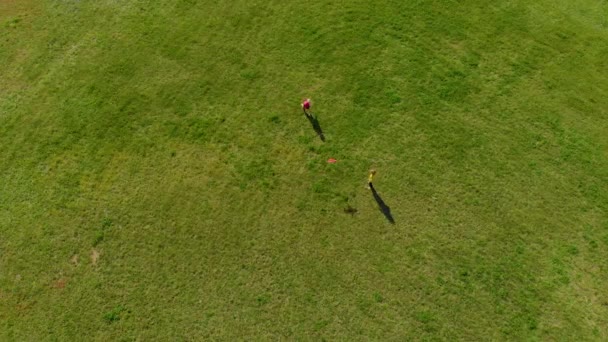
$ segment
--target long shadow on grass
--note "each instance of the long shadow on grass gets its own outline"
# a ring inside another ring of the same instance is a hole
[[[314,130],[321,140],[321,141],[325,142],[325,138],[321,127],[317,118],[311,113],[310,114],[305,112],[305,115],[311,124]]]
[[[391,213],[390,208],[383,200],[379,195],[375,189],[372,183],[369,183],[370,188],[372,192],[374,198],[378,205],[380,210],[391,224],[395,224],[395,221]]]

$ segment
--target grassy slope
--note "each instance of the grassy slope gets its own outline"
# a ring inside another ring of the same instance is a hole
[[[380,1],[323,1],[288,5],[283,1],[124,1],[3,2],[0,15],[0,340],[81,339],[176,339],[278,337],[405,339],[608,339],[608,155],[607,6],[597,1],[510,1],[496,6],[479,1]],[[364,183],[368,167],[378,168],[376,188],[395,216],[395,226],[385,221]],[[321,143],[298,108],[301,97],[310,95],[327,140]],[[348,204],[359,210],[353,218],[342,211]],[[340,160],[335,166],[324,163],[329,156]]]

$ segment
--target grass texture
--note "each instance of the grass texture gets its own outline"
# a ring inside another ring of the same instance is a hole
[[[608,6],[604,0],[483,1],[349,0],[282,1],[138,0],[0,0],[0,341],[87,340],[108,341],[291,340],[608,340]],[[300,100],[311,97],[317,132],[301,111]],[[375,167],[374,193],[366,188],[367,170]]]

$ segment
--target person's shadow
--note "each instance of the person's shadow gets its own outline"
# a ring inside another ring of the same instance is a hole
[[[395,224],[395,221],[390,211],[390,208],[383,200],[379,195],[375,189],[372,183],[369,183],[370,188],[372,192],[374,198],[378,205],[380,210],[391,224]]]
[[[321,140],[321,141],[325,142],[325,138],[321,127],[317,118],[311,113],[304,112],[307,119],[308,119],[312,126],[314,130]]]

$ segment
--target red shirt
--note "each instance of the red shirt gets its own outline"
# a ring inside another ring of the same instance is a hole
[[[309,109],[310,107],[310,102],[309,100],[305,100],[302,105],[303,105],[304,110],[305,109]]]

